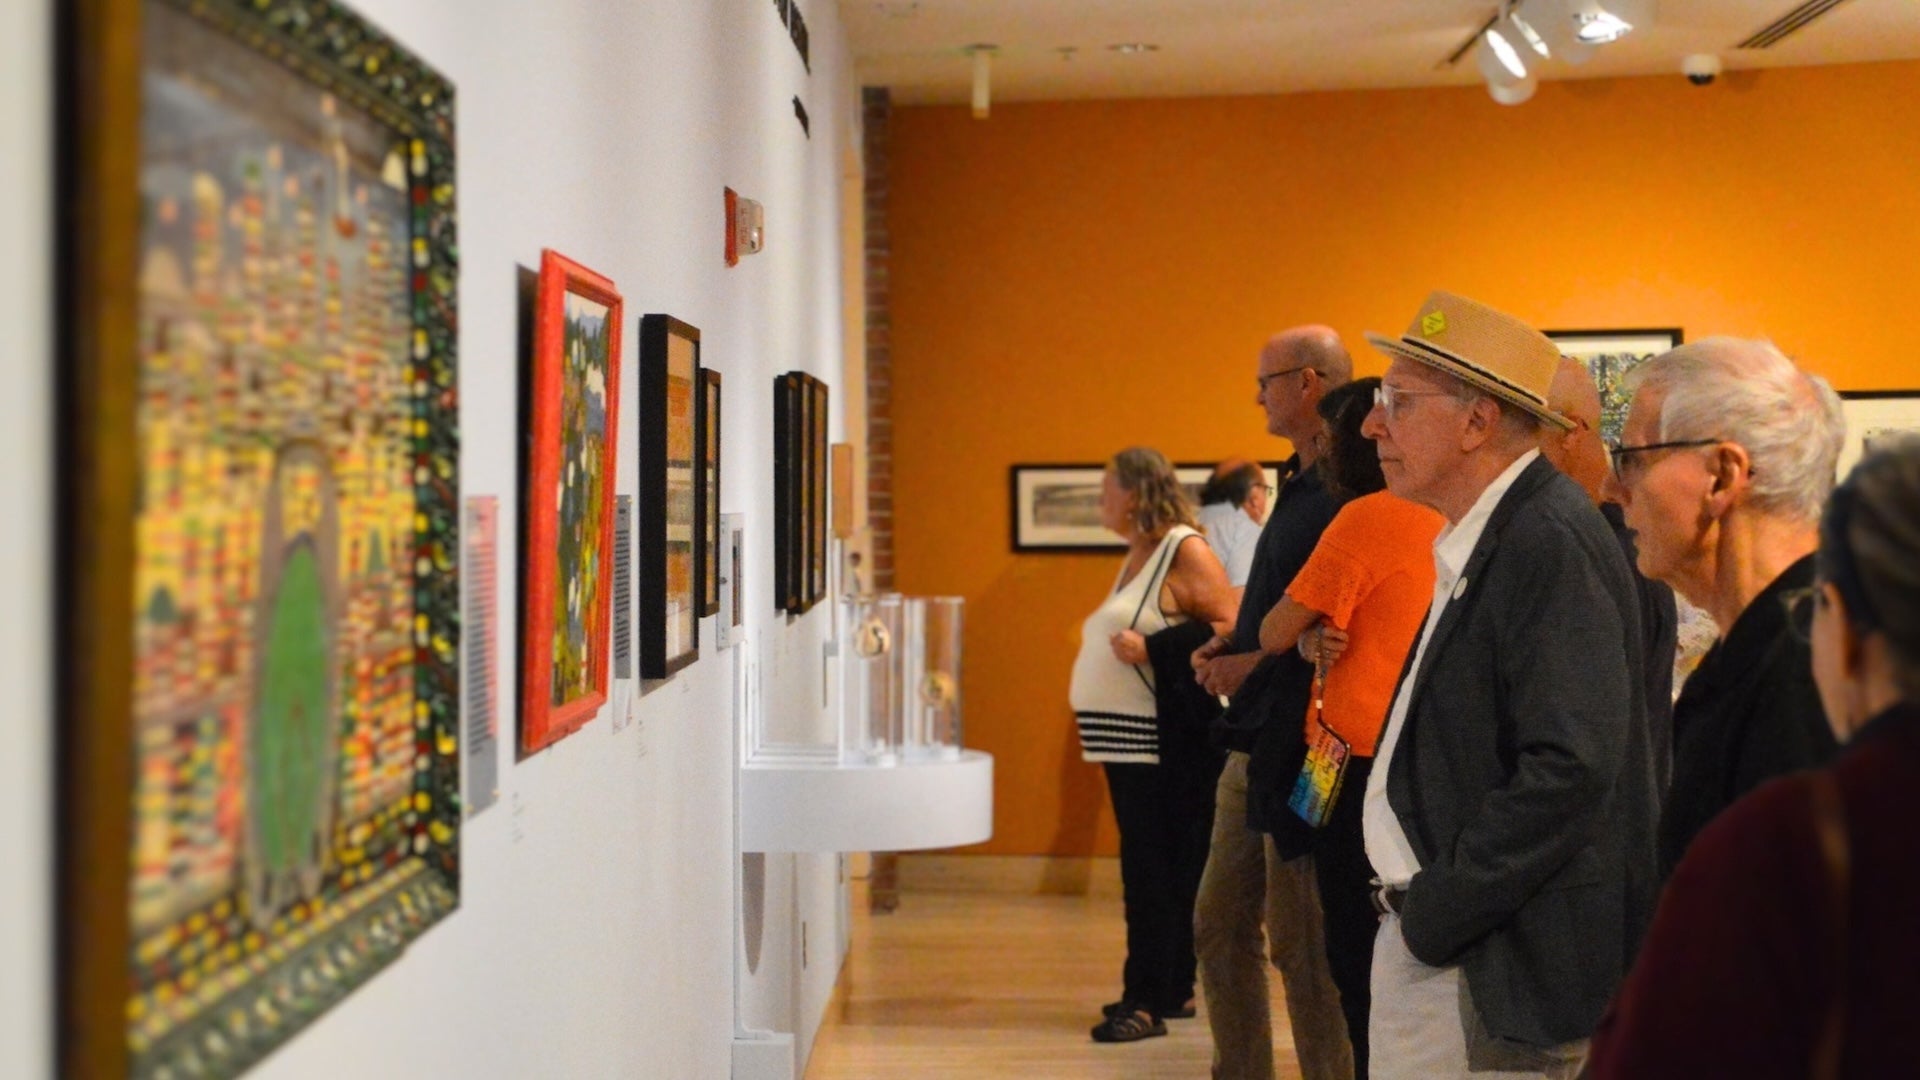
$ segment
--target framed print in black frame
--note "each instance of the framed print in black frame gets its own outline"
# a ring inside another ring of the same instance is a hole
[[[1682,329],[1670,328],[1608,330],[1543,330],[1565,356],[1580,361],[1594,378],[1602,400],[1600,436],[1611,444],[1620,437],[1630,399],[1625,384],[1626,374],[1641,362],[1672,349],[1683,343]]]
[[[805,440],[805,374],[791,371],[774,378],[775,399],[773,461],[775,476],[774,539],[776,608],[794,615],[805,609],[802,567],[804,532],[801,493]]]
[[[1109,553],[1125,549],[1125,541],[1099,523],[1099,500],[1104,464],[1073,463],[1069,464],[1019,464],[1009,467],[1011,542],[1013,552],[1050,554]],[[1200,492],[1215,468],[1212,463],[1175,463],[1175,473],[1198,508]],[[1284,461],[1261,462],[1266,484],[1277,491],[1283,479]]]
[[[809,607],[825,598],[827,591],[828,546],[829,422],[829,387],[823,382],[815,378],[811,382],[811,403],[809,411],[810,444],[807,458],[810,500],[807,517],[808,529],[807,603]]]
[[[1920,390],[1839,390],[1846,424],[1846,436],[1838,462],[1838,478],[1843,480],[1866,453],[1898,436],[1920,434]]]
[[[704,616],[718,614],[721,606],[720,585],[724,555],[721,546],[721,424],[722,378],[720,373],[709,368],[701,370],[699,418],[699,516],[701,535],[697,561],[700,596],[699,615]]]
[[[696,417],[700,384],[700,330],[668,315],[650,314],[642,317],[639,377],[640,613],[640,670],[643,678],[664,678],[692,663],[698,656],[698,585],[700,486],[697,475]]]

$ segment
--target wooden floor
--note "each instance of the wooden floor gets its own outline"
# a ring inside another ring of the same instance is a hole
[[[1170,1036],[1121,1045],[1093,1044],[1088,1035],[1101,1003],[1117,999],[1125,933],[1111,860],[1096,860],[1063,895],[1058,879],[1037,886],[1017,871],[983,883],[979,875],[943,870],[918,875],[903,870],[900,905],[892,914],[868,915],[865,894],[855,891],[851,952],[807,1067],[807,1080],[859,1078],[1206,1078],[1212,1052],[1205,1015],[1168,1023]],[[1274,977],[1275,1048],[1283,1080],[1299,1077]]]

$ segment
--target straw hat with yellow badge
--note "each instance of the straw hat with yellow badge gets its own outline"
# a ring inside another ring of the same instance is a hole
[[[1563,430],[1572,429],[1573,422],[1548,407],[1548,393],[1562,355],[1552,341],[1526,323],[1470,299],[1438,289],[1427,298],[1405,334],[1396,340],[1370,331],[1365,336],[1372,345],[1391,356],[1419,362],[1458,379]]]

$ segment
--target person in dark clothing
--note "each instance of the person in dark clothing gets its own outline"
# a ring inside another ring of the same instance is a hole
[[[1216,790],[1214,826],[1195,909],[1195,944],[1214,1046],[1213,1076],[1218,1080],[1272,1080],[1273,1053],[1266,964],[1268,954],[1281,975],[1292,1033],[1304,1080],[1342,1080],[1352,1074],[1352,1057],[1338,995],[1326,963],[1320,908],[1310,859],[1283,863],[1266,837],[1246,826],[1247,764],[1259,728],[1271,715],[1303,716],[1313,671],[1299,656],[1269,657],[1259,647],[1260,616],[1275,603],[1314,548],[1339,506],[1312,466],[1320,453],[1318,402],[1325,393],[1351,381],[1351,359],[1335,331],[1323,326],[1304,326],[1275,335],[1259,353],[1257,402],[1264,410],[1267,433],[1292,441],[1295,452],[1258,543],[1233,634],[1212,639],[1191,657],[1195,678],[1206,691],[1232,699],[1215,732],[1227,756]]]
[[[1830,767],[1775,779],[1741,799],[1699,833],[1666,887],[1645,948],[1593,1038],[1590,1065],[1594,1080],[1735,1076],[1757,1080],[1907,1077],[1920,1075],[1920,1046],[1912,1027],[1920,1011],[1920,922],[1913,919],[1912,898],[1920,888],[1920,835],[1911,828],[1913,792],[1920,788],[1920,559],[1920,441],[1909,437],[1869,456],[1834,494],[1823,521],[1814,587],[1791,594],[1794,630],[1811,638],[1812,666],[1827,718],[1847,748]]]
[[[1589,494],[1618,538],[1630,568],[1637,562],[1637,545],[1620,506],[1603,498],[1611,466],[1599,429],[1604,408],[1592,375],[1580,362],[1564,357],[1549,392],[1549,407],[1573,423],[1572,429],[1545,428],[1540,437],[1541,454]],[[1672,773],[1673,672],[1678,630],[1677,605],[1672,588],[1635,570],[1646,660],[1644,681],[1649,731],[1654,740],[1653,759],[1657,787],[1664,799]]]
[[[1711,337],[1650,359],[1628,375],[1634,393],[1609,484],[1638,540],[1638,567],[1644,575],[1665,581],[1712,616],[1722,636],[1681,690],[1673,715],[1673,772],[1659,827],[1661,875],[1670,874],[1698,832],[1734,801],[1771,777],[1825,763],[1837,748],[1813,683],[1808,645],[1791,634],[1781,598],[1813,583],[1818,514],[1829,490],[1845,430],[1838,397],[1825,382],[1802,371],[1768,342]]]

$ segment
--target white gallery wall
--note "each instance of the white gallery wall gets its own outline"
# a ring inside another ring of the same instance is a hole
[[[804,1060],[846,947],[839,858],[773,855],[749,860],[752,942],[740,932],[742,862],[734,827],[741,702],[758,702],[767,729],[830,737],[824,651],[831,632],[830,604],[796,620],[776,613],[772,596],[772,378],[779,371],[808,369],[834,387],[833,440],[845,440],[841,173],[858,140],[859,95],[832,0],[804,4],[812,39],[809,75],[767,0],[357,0],[352,6],[448,77],[457,88],[463,494],[501,497],[500,800],[463,831],[461,906],[392,966],[259,1066],[256,1077],[727,1077],[735,1026],[796,1033],[796,1065]],[[668,681],[616,683],[612,703],[582,731],[523,761],[512,750],[519,466],[516,267],[535,268],[548,246],[611,278],[625,297],[617,490],[636,493],[638,317],[665,312],[701,328],[704,362],[723,373],[723,511],[745,514],[747,643],[720,653],[705,619],[700,660]],[[8,609],[0,651],[6,754],[0,756],[0,866],[29,868],[0,883],[6,954],[0,966],[0,1076],[47,1076],[51,1057],[52,740],[50,555],[52,356],[50,298],[51,0],[14,0],[0,5],[0,307],[10,393],[0,396],[0,486],[7,498],[0,592]],[[722,259],[723,185],[766,205],[767,249],[729,270]],[[811,139],[794,118],[796,95],[811,115]]]

